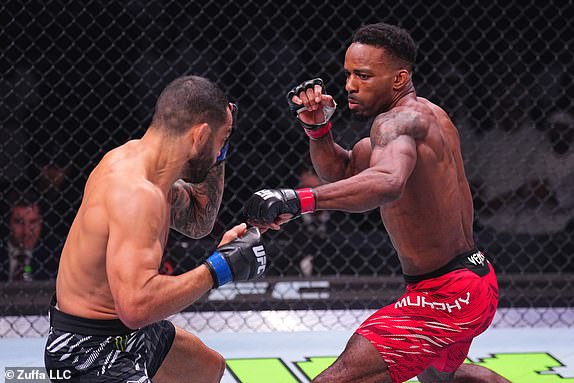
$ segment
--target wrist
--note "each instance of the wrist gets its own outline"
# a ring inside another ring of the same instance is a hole
[[[295,190],[299,199],[300,203],[301,214],[311,213],[315,211],[316,207],[316,202],[314,193],[311,188],[303,188]]]
[[[317,140],[327,135],[330,131],[332,127],[332,122],[330,121],[324,125],[316,129],[312,129],[304,128],[306,135],[312,140]]]
[[[222,254],[216,251],[205,261],[205,263],[209,270],[213,279],[213,288],[219,287],[233,280],[233,274],[231,269],[228,263],[225,259]]]

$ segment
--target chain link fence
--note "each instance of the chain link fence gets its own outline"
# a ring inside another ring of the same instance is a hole
[[[383,2],[351,1],[172,1],[4,1],[0,6],[0,176],[3,219],[0,254],[0,310],[4,323],[3,337],[18,325],[18,336],[44,335],[47,328],[34,324],[43,318],[49,296],[53,292],[59,252],[79,204],[86,177],[105,152],[131,138],[140,137],[149,124],[157,96],[166,84],[182,74],[199,74],[216,81],[240,107],[239,122],[227,166],[226,190],[216,228],[208,238],[193,241],[172,232],[162,267],[164,273],[178,274],[191,268],[212,251],[224,230],[241,221],[243,204],[252,192],[264,187],[293,187],[311,185],[316,181],[310,167],[307,138],[288,113],[284,95],[292,85],[319,76],[341,106],[334,118],[334,138],[347,149],[368,133],[368,125],[351,120],[345,101],[343,59],[352,32],[363,24],[382,21],[398,24],[411,32],[419,47],[414,79],[418,94],[444,107],[459,128],[465,164],[475,203],[475,233],[479,245],[490,255],[500,277],[502,308],[516,308],[509,323],[528,310],[528,323],[573,326],[572,318],[560,313],[574,303],[574,105],[573,100],[574,36],[573,1],[481,2],[474,0],[447,3],[416,1]],[[255,310],[349,310],[377,308],[397,297],[403,288],[399,263],[376,210],[363,215],[324,211],[287,224],[282,231],[265,234],[271,264],[267,276],[259,282],[234,285],[213,292],[188,310],[192,312],[207,312],[225,322],[216,312]],[[35,250],[23,255],[25,267],[15,276],[15,239],[19,230],[33,233],[25,238]],[[18,208],[33,203],[39,210],[26,218],[18,216]],[[550,323],[544,319],[544,311],[558,309]],[[210,321],[204,321],[198,330],[210,328]]]

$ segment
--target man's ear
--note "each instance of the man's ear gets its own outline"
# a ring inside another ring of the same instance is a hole
[[[398,90],[402,89],[405,85],[407,85],[409,81],[411,76],[410,72],[406,69],[401,69],[396,72],[396,73],[393,80],[393,90]]]
[[[192,145],[196,145],[197,143],[201,144],[206,141],[207,141],[211,132],[208,123],[201,123],[193,126],[186,134],[186,138]]]

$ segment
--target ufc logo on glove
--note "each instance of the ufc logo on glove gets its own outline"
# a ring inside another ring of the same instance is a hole
[[[274,196],[274,194],[271,190],[267,189],[262,190],[258,191],[257,192],[253,194],[255,194],[266,200]]]
[[[262,246],[257,246],[253,248],[253,251],[259,264],[259,266],[256,273],[258,275],[262,274],[265,271],[266,267],[266,254],[263,246],[261,245]]]

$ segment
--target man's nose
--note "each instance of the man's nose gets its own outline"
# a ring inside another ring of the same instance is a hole
[[[345,90],[349,93],[356,93],[358,89],[357,90],[356,84],[352,75],[350,75],[346,80]]]

